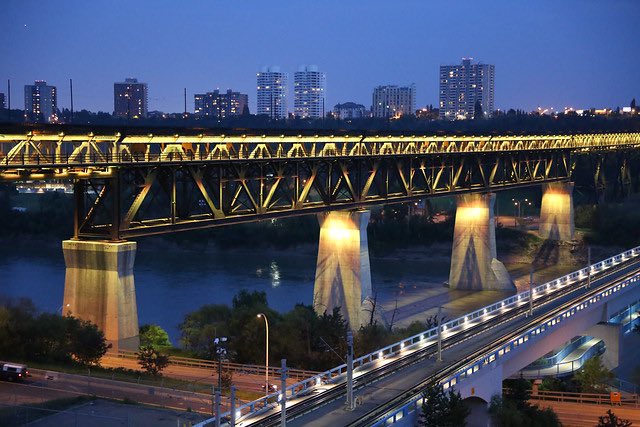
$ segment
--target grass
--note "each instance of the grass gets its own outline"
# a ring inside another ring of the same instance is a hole
[[[144,372],[121,368],[105,368],[97,366],[88,367],[80,365],[63,365],[48,363],[29,362],[28,365],[32,368],[44,370],[48,370],[103,379],[113,380],[175,389],[206,393],[210,391],[210,385],[166,377],[155,377]]]

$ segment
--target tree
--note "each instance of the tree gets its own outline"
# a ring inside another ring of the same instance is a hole
[[[431,384],[426,387],[422,394],[424,400],[422,406],[422,411],[418,423],[419,426],[457,427],[462,427],[466,426],[466,419],[470,412],[469,409],[463,401],[460,393],[451,389],[446,393],[441,384]]]
[[[529,408],[529,401],[531,393],[531,384],[527,379],[522,378],[511,380],[505,380],[504,383],[506,387],[505,395],[505,399],[513,402],[518,410],[524,410]]]
[[[479,100],[478,99],[475,103],[474,108],[474,119],[476,120],[484,118],[483,109],[481,104]]]
[[[553,410],[549,408],[541,409],[536,405],[530,405],[528,402],[519,409],[516,401],[506,398],[504,399],[498,395],[492,397],[489,407],[489,411],[494,425],[498,427],[511,427],[515,426],[522,427],[560,427],[561,425],[557,416]]]
[[[606,390],[605,382],[614,377],[614,374],[608,369],[602,365],[601,356],[596,356],[586,361],[581,369],[576,373],[575,378],[579,383],[582,392],[602,392]]]
[[[111,344],[107,344],[104,334],[97,326],[89,321],[82,320],[68,316],[65,319],[70,323],[69,344],[69,352],[80,362],[86,365],[97,364],[111,346]]]
[[[597,427],[628,427],[632,426],[632,422],[626,419],[619,418],[609,409],[605,415],[599,417],[599,421]]]
[[[159,350],[169,348],[173,346],[169,339],[168,333],[158,325],[152,324],[148,324],[140,327],[139,331],[140,341],[140,346],[150,346],[154,348]]]
[[[146,372],[155,376],[160,375],[161,371],[168,366],[169,362],[168,356],[161,353],[152,347],[148,346],[141,346],[137,354],[138,362]]]

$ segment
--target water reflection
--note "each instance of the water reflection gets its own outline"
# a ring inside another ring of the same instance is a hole
[[[270,264],[270,268],[271,286],[274,288],[280,286],[280,271],[276,262],[272,261]]]

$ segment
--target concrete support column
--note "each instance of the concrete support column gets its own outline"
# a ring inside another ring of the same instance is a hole
[[[347,321],[352,329],[357,329],[362,324],[368,322],[370,313],[366,311],[366,303],[372,292],[367,233],[367,227],[370,216],[370,211],[336,211],[319,214],[320,234],[314,290],[314,308],[319,313],[332,312],[335,307],[340,307],[341,313]]]
[[[620,358],[621,348],[623,341],[623,329],[621,324],[605,323],[600,323],[591,327],[585,331],[584,335],[590,336],[604,341],[606,349],[602,357],[602,361],[604,366],[609,369],[614,369],[618,367]]]
[[[495,194],[490,193],[486,194],[470,194],[457,196],[457,206],[449,283],[451,289],[474,290],[513,290],[515,287],[504,265],[497,259],[494,210]]]
[[[107,242],[67,240],[62,243],[66,267],[64,298],[64,314],[69,313],[75,317],[95,323],[104,333],[113,350],[124,349],[136,350],[139,345],[139,332],[133,270],[136,248],[136,242]]]
[[[539,236],[544,239],[569,241],[574,239],[574,220],[573,193],[574,184],[570,182],[544,184],[539,227]]]

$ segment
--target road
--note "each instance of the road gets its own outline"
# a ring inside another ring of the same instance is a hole
[[[141,385],[133,383],[109,380],[105,379],[46,371],[35,369],[30,369],[32,376],[23,383],[0,382],[0,391],[1,401],[8,404],[27,404],[40,403],[48,400],[66,397],[74,397],[80,395],[93,395],[99,397],[118,400],[128,399],[139,403],[181,410],[185,410],[189,408],[193,411],[211,414],[211,395],[160,387]]]
[[[391,401],[398,404],[407,400],[409,394],[416,394],[428,382],[442,378],[475,358],[530,327],[541,323],[550,316],[572,304],[576,298],[597,292],[598,288],[606,286],[612,281],[632,272],[638,272],[638,261],[632,260],[604,272],[592,280],[592,287],[588,290],[584,289],[584,281],[579,281],[568,287],[546,295],[536,300],[536,312],[533,318],[523,316],[529,308],[525,305],[495,316],[488,322],[474,325],[454,335],[443,334],[443,364],[433,361],[435,350],[433,344],[418,349],[409,354],[405,353],[393,358],[375,362],[367,371],[356,374],[356,394],[363,402],[353,411],[347,412],[343,409],[345,388],[344,383],[317,388],[312,395],[289,403],[287,411],[290,426],[368,425],[381,413],[380,406],[392,407]],[[275,409],[252,419],[241,420],[240,425],[270,426],[278,424],[279,414]],[[546,310],[540,310],[541,305],[546,305]],[[464,342],[463,346],[457,345]]]

